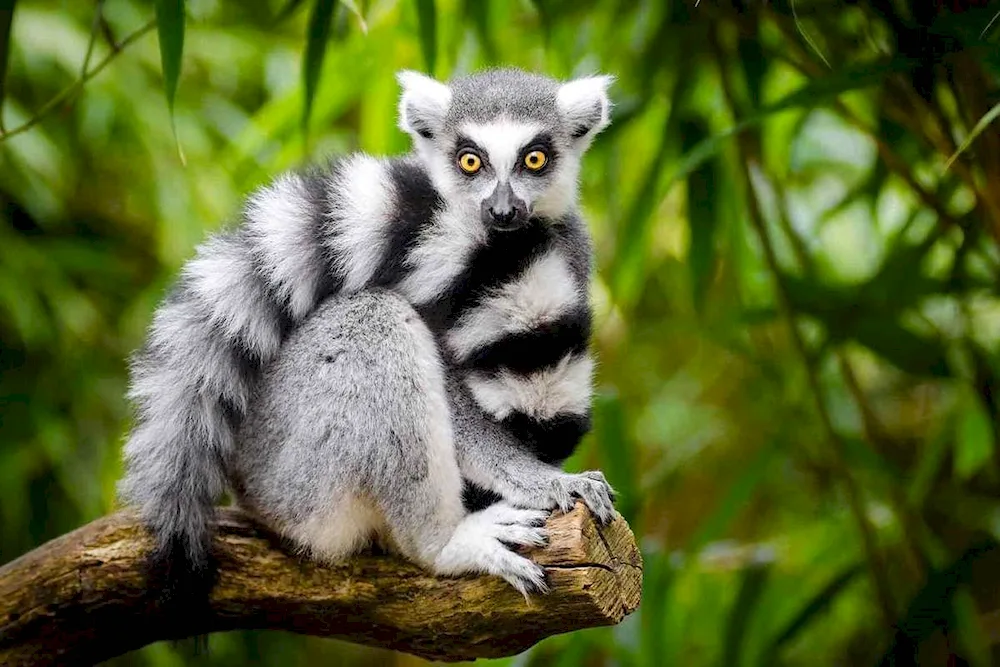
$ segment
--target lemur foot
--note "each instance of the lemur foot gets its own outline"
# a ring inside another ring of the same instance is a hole
[[[434,567],[439,573],[453,575],[476,572],[493,574],[501,577],[527,598],[530,592],[547,592],[544,570],[527,558],[512,551],[508,546],[544,546],[548,540],[548,534],[544,526],[548,512],[515,508],[505,503],[497,503],[481,511],[469,515],[459,525],[451,539],[438,556]]]

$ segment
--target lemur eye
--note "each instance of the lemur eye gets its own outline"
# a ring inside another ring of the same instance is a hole
[[[529,170],[536,171],[540,170],[547,163],[547,156],[542,150],[534,150],[527,154],[524,159],[524,164]]]
[[[479,171],[482,165],[481,158],[473,152],[464,152],[459,156],[458,160],[460,168],[465,172],[469,174],[473,174]]]

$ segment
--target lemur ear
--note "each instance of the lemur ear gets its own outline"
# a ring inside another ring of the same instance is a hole
[[[399,105],[398,116],[399,127],[407,133],[430,139],[440,130],[451,102],[452,94],[448,86],[430,77],[415,71],[405,70],[397,73],[397,79],[402,89]]]
[[[577,139],[590,139],[610,124],[611,103],[606,90],[615,81],[612,75],[596,75],[573,80],[561,85],[557,94],[557,104],[566,121],[570,124],[572,136]]]

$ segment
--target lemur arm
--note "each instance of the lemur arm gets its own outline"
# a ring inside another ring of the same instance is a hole
[[[503,424],[491,419],[484,413],[459,380],[452,378],[448,384],[448,395],[453,421],[455,443],[459,465],[464,477],[474,484],[497,494],[515,505],[533,508],[570,510],[578,497],[582,499],[603,523],[611,522],[616,515],[613,506],[613,491],[601,472],[591,471],[577,474],[567,473],[555,465],[540,460],[519,438],[514,432]]]

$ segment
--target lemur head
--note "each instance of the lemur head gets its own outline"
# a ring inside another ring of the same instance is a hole
[[[575,207],[581,158],[596,134],[609,124],[610,103],[607,92],[612,76],[594,76],[563,82],[518,70],[500,68],[457,78],[446,84],[410,70],[397,74],[402,90],[399,106],[399,126],[413,137],[416,152],[430,173],[434,185],[450,203],[458,203],[480,213],[485,226],[508,231],[524,225],[532,216],[557,218]]]

